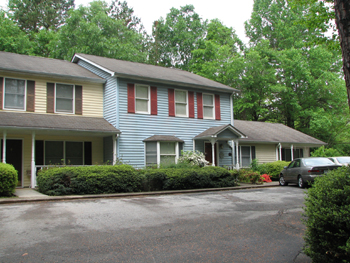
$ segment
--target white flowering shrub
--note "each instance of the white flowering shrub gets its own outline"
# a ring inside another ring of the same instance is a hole
[[[178,162],[179,163],[187,163],[191,165],[196,166],[202,167],[206,166],[209,162],[205,160],[205,156],[202,152],[195,150],[197,151],[181,151],[182,155],[182,156],[179,157]]]

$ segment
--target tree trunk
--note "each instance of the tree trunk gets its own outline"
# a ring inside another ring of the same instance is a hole
[[[343,64],[343,68],[348,97],[348,104],[350,109],[350,4],[349,0],[334,0],[335,18],[336,23],[338,30],[341,48],[342,50]]]

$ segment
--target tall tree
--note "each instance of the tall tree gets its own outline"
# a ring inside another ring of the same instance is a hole
[[[154,24],[152,35],[153,35],[154,41],[151,51],[151,58],[150,56],[151,63],[161,65],[167,67],[173,67],[180,68],[185,70],[189,70],[189,62],[192,57],[192,52],[196,47],[197,41],[203,37],[206,31],[206,27],[207,21],[203,21],[195,11],[193,5],[187,5],[178,9],[172,7],[165,20],[161,18],[157,21]]]
[[[27,32],[33,32],[37,33],[41,28],[56,30],[63,24],[68,15],[68,10],[74,8],[74,0],[45,0],[47,1],[39,0],[9,0],[8,6],[10,11],[12,15],[12,19],[17,22],[18,26],[23,30]]]
[[[52,42],[53,57],[69,60],[77,52],[90,54],[132,61],[145,62],[147,58],[147,50],[145,40],[142,34],[133,29],[126,26],[124,20],[118,20],[109,16],[110,9],[105,1],[94,1],[87,7],[81,6],[75,10],[71,10],[65,24],[59,31],[56,41]]]

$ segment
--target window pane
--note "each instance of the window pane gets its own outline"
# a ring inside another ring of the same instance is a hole
[[[10,79],[6,78],[5,81],[5,108],[24,109],[25,89],[25,80]]]
[[[186,116],[187,114],[187,105],[185,104],[176,104],[176,115],[181,115]]]
[[[213,107],[203,107],[203,116],[206,118],[213,118]]]
[[[46,141],[45,144],[45,165],[62,164],[63,154],[63,142],[61,141]]]
[[[210,95],[203,94],[203,104],[205,105],[209,105],[213,106],[214,105],[213,102],[213,97],[214,96]]]
[[[180,91],[176,90],[175,93],[175,101],[178,102],[187,103],[186,92],[184,91]]]
[[[250,147],[248,146],[241,146],[242,161],[242,165],[243,167],[247,167],[249,166],[251,162],[250,157]]]
[[[66,164],[69,165],[82,165],[83,163],[83,143],[81,142],[66,142]]]
[[[56,97],[59,98],[73,99],[73,85],[56,84]]]
[[[144,100],[136,99],[136,111],[141,112],[148,112],[148,100]]]
[[[58,99],[57,97],[56,102],[56,110],[62,112],[68,112],[72,113],[73,111],[73,104],[72,100],[62,99]]]
[[[175,151],[175,142],[160,142],[160,153],[161,155],[172,154],[176,154]]]
[[[148,99],[148,86],[136,86],[136,98],[141,98]]]
[[[146,145],[146,165],[153,165],[157,164],[157,142],[147,142]]]
[[[175,163],[175,156],[169,156],[163,155],[165,156],[160,156],[160,162],[163,164],[171,164]]]

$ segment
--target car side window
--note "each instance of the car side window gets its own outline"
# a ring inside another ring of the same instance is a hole
[[[288,167],[289,168],[293,168],[295,163],[295,161],[294,161],[290,163]]]
[[[299,167],[300,167],[300,160],[296,160],[298,161],[295,161],[295,165],[293,166],[294,168]]]

